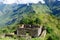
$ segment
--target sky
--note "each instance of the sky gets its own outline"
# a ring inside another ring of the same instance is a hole
[[[10,4],[15,3],[19,4],[30,3],[38,3],[40,1],[43,3],[45,3],[43,0],[0,0],[0,2],[2,2],[6,4]]]

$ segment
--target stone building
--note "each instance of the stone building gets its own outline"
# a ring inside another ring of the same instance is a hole
[[[22,26],[17,28],[17,35],[20,36],[25,36],[27,34],[32,37],[39,37],[41,35],[43,27],[42,26],[32,25],[22,25]]]

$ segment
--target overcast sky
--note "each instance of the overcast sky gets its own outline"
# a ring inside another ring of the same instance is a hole
[[[2,2],[6,4],[18,3],[22,4],[25,3],[38,3],[40,1],[43,3],[45,2],[43,0],[0,0],[0,2]]]

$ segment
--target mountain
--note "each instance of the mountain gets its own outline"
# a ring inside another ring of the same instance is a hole
[[[36,4],[33,3],[29,3],[29,4],[16,4],[15,2],[14,4],[3,4],[3,3],[0,3],[1,6],[0,6],[0,13],[1,15],[0,15],[0,20],[1,20],[0,25],[2,25],[3,26],[4,25],[5,26],[5,25],[10,25],[15,23],[18,23],[19,20],[21,20],[22,17],[24,16],[25,14],[32,13],[37,11],[37,9],[35,9],[35,7],[39,7],[39,10],[38,11],[40,11],[40,13],[44,12],[46,14],[46,12],[49,14],[50,13],[51,15],[54,14],[55,16],[60,17],[60,9],[59,8],[60,8],[60,1],[57,1],[57,0],[49,0],[47,1],[47,0],[45,0],[45,2],[46,4],[43,4],[40,2]],[[39,6],[38,5],[39,5]],[[46,6],[47,5],[47,6]],[[35,6],[35,7],[34,7]],[[35,9],[35,10],[34,10]],[[36,10],[36,11],[35,10]],[[51,11],[51,12],[50,12]],[[52,13],[52,14],[51,13]]]
[[[22,14],[28,13],[28,12],[33,12],[33,9],[31,8],[31,6],[29,6],[27,4],[16,4],[14,3],[14,4],[0,4],[0,20],[1,22],[0,22],[0,26],[5,26],[5,25],[9,25],[15,23],[16,21],[18,21],[18,14],[21,15],[20,19],[22,17]],[[27,11],[29,11],[27,12]],[[31,5],[31,4],[30,4]],[[30,11],[31,10],[31,11]]]
[[[60,16],[60,1],[56,0],[47,0],[49,1],[45,0],[46,5],[48,6],[53,13],[53,14],[59,18]]]
[[[43,5],[45,6],[45,5],[40,2],[40,3],[37,4],[29,3],[29,4],[16,4],[15,2],[14,4],[3,4],[2,2],[0,5],[2,6],[0,6],[0,13],[1,15],[0,15],[0,20],[1,22],[0,22],[0,26],[11,25],[11,24],[15,24],[18,23],[19,20],[21,20],[22,17],[25,16],[25,14],[32,13],[36,11],[34,10],[35,8],[33,6],[40,7],[41,10]],[[46,8],[44,7],[46,11],[48,7],[46,6]],[[39,6],[38,6],[39,5]],[[40,6],[41,6],[41,7]],[[44,11],[44,10],[43,10]],[[42,12],[42,11],[41,11]],[[48,12],[48,11],[47,12]]]
[[[37,4],[34,4],[34,3],[29,3],[29,4],[16,4],[15,2],[14,4],[3,4],[0,6],[0,13],[1,15],[0,15],[0,27],[2,27],[2,29],[0,28],[0,33],[4,33],[5,32],[5,33],[12,33],[13,32],[16,31],[18,25],[20,25],[20,24],[34,24],[34,25],[41,25],[44,26],[45,29],[44,30],[46,30],[46,36],[44,38],[42,37],[42,39],[45,39],[45,40],[60,40],[60,19],[59,20],[57,20],[57,17],[55,17],[60,15],[59,12],[56,11],[59,11],[60,9],[59,9],[60,6],[59,5],[60,3],[57,4],[56,2],[59,2],[59,1],[54,1],[52,2],[53,4],[51,5],[50,3],[49,4],[50,0],[49,1],[47,4],[42,4],[41,2],[37,3]],[[57,12],[57,13],[54,13],[54,12]],[[2,26],[5,26],[5,27]],[[12,26],[14,26],[12,27]],[[47,1],[46,1],[47,2]],[[57,9],[58,9],[58,10]],[[54,14],[54,15],[53,14]],[[6,28],[5,28],[6,27]],[[15,37],[14,38],[15,38]],[[36,39],[37,39],[37,38]]]
[[[16,15],[19,14],[15,12],[15,10],[19,11],[17,9],[25,5],[19,5],[15,4],[9,5],[11,4],[1,4],[0,9],[1,7],[0,12],[1,16],[0,14],[0,22],[1,20],[0,25],[1,26],[5,25],[4,26],[7,24],[11,24],[16,22],[14,21],[16,21],[18,16]]]

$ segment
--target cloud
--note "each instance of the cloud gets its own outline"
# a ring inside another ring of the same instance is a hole
[[[38,3],[40,1],[43,3],[45,2],[43,0],[3,0],[3,3],[7,4],[18,3],[22,4],[27,3]]]
[[[4,0],[3,3],[9,4],[16,3],[16,0]]]

